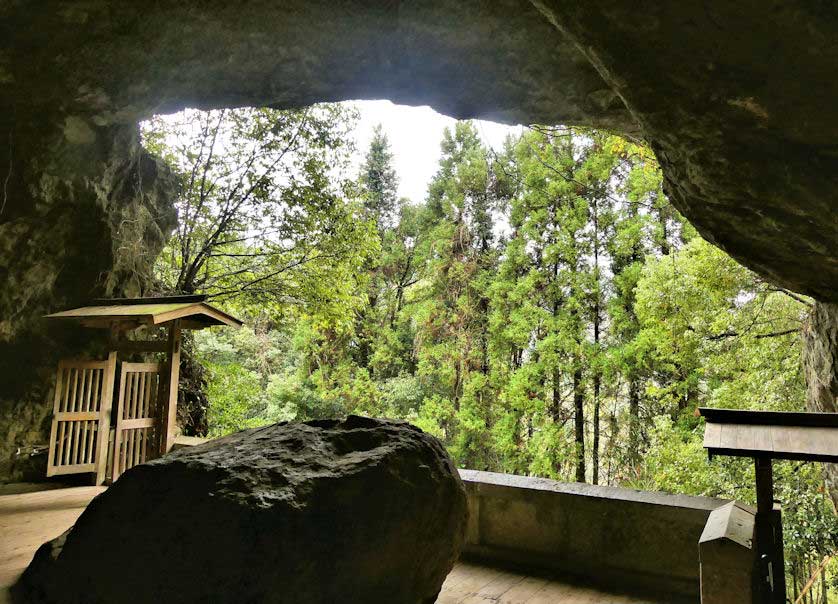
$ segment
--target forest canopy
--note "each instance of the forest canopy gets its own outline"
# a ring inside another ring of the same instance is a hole
[[[753,469],[745,460],[707,460],[701,444],[704,422],[694,414],[698,406],[772,410],[804,410],[800,332],[811,301],[766,282],[699,237],[667,200],[655,154],[641,143],[598,130],[534,125],[507,139],[501,151],[485,146],[472,122],[458,122],[444,133],[438,167],[423,200],[399,198],[392,153],[384,131],[376,129],[359,171],[350,169],[351,133],[358,117],[349,104],[293,110],[251,109],[183,113],[143,124],[145,145],[166,160],[180,178],[179,224],[156,266],[159,289],[168,293],[204,293],[248,323],[241,331],[200,331],[189,345],[191,388],[199,388],[184,430],[215,436],[271,422],[357,414],[405,419],[440,438],[459,467],[753,501]],[[785,505],[787,562],[791,588],[796,590],[838,545],[838,531],[817,464],[782,463],[777,466],[778,495]]]

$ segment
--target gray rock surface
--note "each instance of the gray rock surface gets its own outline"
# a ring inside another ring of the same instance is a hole
[[[807,388],[807,405],[810,411],[838,413],[838,304],[816,302],[804,327],[804,345],[803,362]],[[834,504],[838,507],[838,464],[824,464],[826,482]]]
[[[281,424],[245,431],[170,455],[130,470],[88,507],[68,534],[41,547],[16,589],[20,601],[76,603],[272,602],[332,604],[338,602],[416,604],[433,603],[463,544],[467,513],[465,491],[456,470],[437,440],[407,423],[351,417],[344,421],[331,420]]]
[[[36,196],[50,195],[63,185],[78,191],[84,174],[105,192],[109,182],[89,158],[99,152],[125,156],[125,149],[107,149],[115,128],[132,129],[139,119],[188,106],[213,107],[251,105],[302,106],[317,102],[362,98],[386,98],[407,104],[427,104],[456,117],[486,117],[518,123],[575,123],[641,134],[653,144],[664,169],[671,199],[706,236],[746,264],[790,288],[824,299],[838,300],[838,261],[834,252],[838,233],[838,161],[836,157],[838,81],[831,76],[838,61],[838,9],[830,4],[795,0],[779,3],[722,0],[646,3],[640,8],[634,0],[605,0],[570,3],[560,0],[393,0],[257,0],[241,4],[218,0],[165,0],[151,4],[93,0],[77,3],[48,0],[39,3],[5,2],[0,7],[0,174],[5,174],[8,136],[2,127],[5,120],[15,121],[13,186],[21,179],[39,187]],[[30,199],[15,196],[11,203],[28,206]]]

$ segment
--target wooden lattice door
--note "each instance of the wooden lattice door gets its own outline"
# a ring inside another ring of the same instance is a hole
[[[112,480],[116,480],[122,472],[157,456],[159,447],[158,440],[160,436],[159,409],[163,365],[159,363],[129,363],[123,362],[117,404],[114,437],[112,471]]]
[[[106,361],[80,361],[64,360],[59,363],[55,388],[54,413],[51,429],[49,455],[47,465],[47,476],[77,473],[96,472],[98,485],[104,481],[109,435],[109,427],[112,404],[116,357],[114,352]]]

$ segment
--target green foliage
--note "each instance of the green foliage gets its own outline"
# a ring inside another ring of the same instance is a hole
[[[387,137],[377,129],[355,183],[325,169],[330,154],[340,154],[344,116],[332,108],[319,108],[320,131],[300,151],[304,165],[278,206],[260,214],[270,196],[250,206],[261,219],[243,218],[238,233],[259,232],[263,225],[286,225],[283,256],[270,262],[293,263],[294,245],[315,245],[329,260],[292,267],[262,292],[244,286],[224,301],[253,326],[236,332],[199,333],[195,343],[209,372],[210,424],[213,435],[271,421],[341,416],[350,413],[406,419],[439,438],[460,467],[753,501],[753,468],[746,460],[708,460],[702,446],[703,421],[694,414],[699,405],[748,409],[802,410],[805,398],[799,333],[808,302],[766,283],[696,235],[664,197],[660,169],[650,149],[607,133],[584,129],[535,127],[509,140],[499,155],[482,144],[474,125],[463,121],[443,135],[440,163],[423,205],[396,198],[397,184]],[[814,561],[838,549],[838,529],[817,465],[780,463],[775,472],[779,497],[785,506],[789,573],[799,583]],[[219,255],[210,254],[198,272],[200,287],[228,287],[225,272],[242,268],[228,257],[234,244],[225,242]],[[281,142],[307,118],[298,113],[258,117],[272,122]],[[277,242],[261,235],[245,249],[274,252]],[[161,279],[174,278],[185,264],[178,260],[161,268]],[[204,223],[199,220],[188,236],[197,241]],[[261,262],[247,265],[253,275],[267,267]],[[170,252],[176,256],[183,239],[175,237]]]
[[[360,180],[361,185],[364,191],[364,205],[371,219],[374,220],[380,232],[391,226],[395,219],[398,206],[397,193],[398,184],[396,174],[392,164],[392,154],[389,148],[389,143],[379,124],[374,131],[372,140],[363,165]]]
[[[493,188],[489,157],[472,124],[462,122],[443,134],[441,166],[429,186],[428,201],[420,229],[426,277],[417,283],[414,294],[417,301],[412,314],[417,323],[417,374],[427,386],[428,395],[420,410],[421,424],[433,433],[441,436],[458,462],[477,468],[489,468],[490,391],[488,350],[489,330],[488,319],[489,293],[498,255],[495,243],[493,212],[501,202]]]
[[[206,365],[209,375],[208,397],[210,401],[208,416],[210,428],[209,437],[219,436],[243,429],[271,423],[265,412],[265,400],[264,393],[258,374],[244,368],[238,364],[210,364]]]
[[[181,193],[176,202],[179,224],[156,266],[162,289],[180,293],[205,293],[215,299],[270,309],[273,317],[293,316],[302,309],[328,323],[347,323],[358,304],[354,283],[370,260],[379,254],[378,240],[371,236],[375,225],[365,218],[356,184],[343,176],[353,149],[348,137],[356,119],[355,113],[343,105],[320,105],[301,110],[241,109],[204,112],[188,110],[174,116],[153,119],[142,126],[145,146],[165,159],[181,178]]]

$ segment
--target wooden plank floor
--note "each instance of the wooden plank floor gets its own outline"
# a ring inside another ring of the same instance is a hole
[[[93,497],[103,491],[104,487],[74,487],[69,488],[5,494],[0,489],[0,604],[9,603],[8,587],[14,583],[29,563],[37,548],[43,543],[61,534],[71,526]],[[647,601],[626,596],[607,594],[586,588],[460,561],[447,579],[436,604],[642,604]]]
[[[448,576],[436,604],[634,604],[654,604],[653,602],[631,596],[607,593],[586,587],[527,575],[468,562],[460,561]]]
[[[14,583],[29,563],[38,547],[45,542],[60,535],[70,527],[92,499],[105,488],[101,487],[74,487],[12,494],[0,494],[0,603],[4,604],[9,601],[8,587]]]

